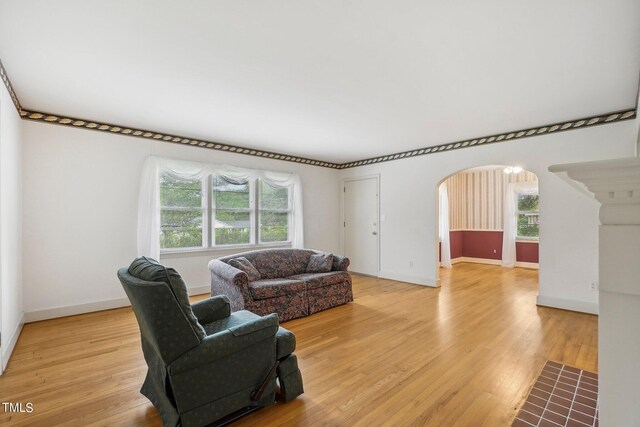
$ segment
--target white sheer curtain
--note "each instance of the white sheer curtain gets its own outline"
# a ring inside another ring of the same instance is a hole
[[[516,264],[516,249],[517,227],[517,193],[524,192],[537,191],[538,183],[525,182],[523,183],[509,183],[506,187],[503,206],[503,235],[502,258],[502,267],[514,268]]]
[[[290,233],[293,248],[304,248],[302,196],[301,183],[299,176],[292,174],[270,172],[239,168],[233,166],[198,163],[149,156],[143,166],[140,185],[138,208],[137,249],[138,256],[146,256],[156,259],[160,258],[160,173],[166,173],[175,178],[192,180],[201,179],[211,174],[217,174],[229,180],[236,182],[245,182],[258,178],[275,187],[290,187],[292,192],[292,221]]]
[[[440,265],[445,268],[451,268],[452,266],[451,260],[450,241],[449,212],[449,204],[446,183],[442,183],[439,187],[439,235],[441,247],[441,256]]]
[[[511,268],[515,267],[516,259],[516,234],[517,230],[516,217],[516,183],[509,183],[506,187],[504,196],[503,207],[503,234],[502,257],[502,266],[505,267]]]

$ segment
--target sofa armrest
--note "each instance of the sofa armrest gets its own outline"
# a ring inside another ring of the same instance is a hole
[[[231,312],[229,299],[224,295],[217,296],[214,296],[207,299],[196,302],[191,305],[194,313],[197,318],[199,323],[204,324],[225,318],[230,316]]]
[[[169,373],[176,374],[188,371],[212,363],[221,358],[240,351],[252,345],[271,337],[275,341],[275,337],[279,326],[277,314],[271,314],[243,324],[208,336],[196,347],[185,353],[169,365]],[[275,352],[273,355],[275,361]]]
[[[333,258],[332,271],[347,271],[349,264],[350,266],[350,262],[349,258],[342,256],[333,254]]]
[[[212,295],[223,294],[227,296],[231,303],[231,307],[232,311],[236,311],[245,307],[245,302],[251,302],[253,299],[249,290],[249,284],[248,277],[246,273],[219,260],[213,259],[208,263],[208,267],[211,273],[211,283]]]
[[[246,273],[226,263],[216,259],[212,259],[208,264],[208,267],[212,274],[215,274],[221,280],[240,287],[246,287],[248,283],[248,277]]]

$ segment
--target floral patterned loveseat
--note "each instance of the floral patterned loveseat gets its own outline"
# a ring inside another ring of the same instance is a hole
[[[277,312],[280,322],[308,315],[353,301],[352,280],[348,272],[349,258],[306,249],[267,249],[247,252],[211,260],[208,265],[211,275],[211,296],[224,294],[230,299],[232,311],[245,309],[261,315]],[[319,269],[318,262],[323,264]]]

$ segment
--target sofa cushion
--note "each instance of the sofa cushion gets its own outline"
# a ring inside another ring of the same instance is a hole
[[[251,282],[249,284],[249,290],[253,298],[257,300],[272,298],[280,296],[304,292],[306,289],[305,285],[301,280],[281,279],[267,279]]]
[[[333,259],[333,255],[329,253],[320,253],[311,255],[306,270],[307,273],[318,273],[327,272],[331,271],[332,267]]]
[[[168,285],[185,316],[188,320],[198,338],[201,340],[206,336],[206,332],[202,326],[198,321],[191,307],[185,283],[175,269],[166,267],[160,264],[156,260],[145,257],[135,258],[128,270],[131,275],[145,281],[156,282],[163,282]]]
[[[294,279],[303,281],[307,287],[307,289],[313,289],[321,287],[334,285],[338,283],[344,282],[349,280],[349,273],[345,271],[330,271],[332,272],[318,273],[309,273],[301,274],[290,277],[290,279]]]
[[[246,273],[250,282],[262,279],[261,278],[261,275],[255,267],[247,258],[243,257],[240,257],[229,260],[228,264]]]

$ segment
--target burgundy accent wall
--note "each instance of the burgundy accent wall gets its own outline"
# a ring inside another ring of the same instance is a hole
[[[475,231],[463,231],[463,247],[462,256],[467,257],[500,260],[502,257],[502,231]]]
[[[539,263],[539,246],[538,242],[516,242],[516,260],[522,262]]]
[[[454,259],[463,256],[463,231],[450,231],[450,244],[451,258]]]
[[[451,259],[462,257],[481,258],[485,259],[502,260],[502,247],[503,231],[468,230],[450,232]],[[516,260],[522,262],[539,263],[538,253],[539,245],[537,242],[516,242]]]

